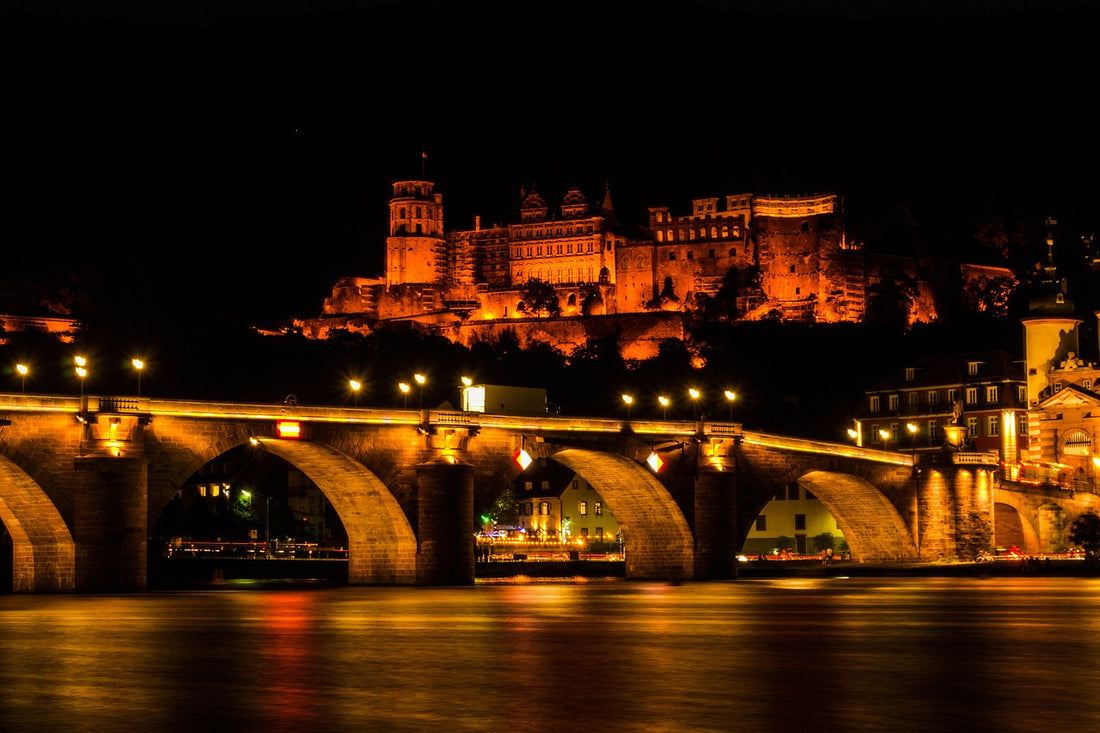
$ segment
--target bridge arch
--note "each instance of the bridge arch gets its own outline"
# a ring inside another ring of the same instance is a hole
[[[264,449],[293,465],[310,479],[327,498],[340,518],[348,537],[349,583],[411,584],[416,581],[417,541],[410,524],[400,505],[384,484],[366,467],[329,446],[302,441],[262,438],[257,440]]]
[[[625,573],[627,578],[686,578],[692,576],[694,569],[693,537],[681,510],[667,490],[652,474],[634,461],[619,455],[586,449],[571,448],[554,453],[551,458],[580,476],[599,493],[615,516],[623,535],[626,562]]]
[[[850,474],[815,469],[801,476],[797,481],[814,494],[836,520],[849,546],[853,560],[862,562],[909,561],[918,560],[919,554],[913,536],[895,507],[884,494],[866,480]]]
[[[54,592],[75,590],[75,544],[70,531],[57,509],[39,485],[24,471],[6,457],[0,456],[0,519],[11,536],[13,557],[12,588],[14,592]]]

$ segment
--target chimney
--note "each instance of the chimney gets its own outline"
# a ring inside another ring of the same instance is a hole
[[[479,215],[476,215],[474,219],[474,227],[475,231],[480,231],[481,219]],[[1098,312],[1097,316],[1100,316],[1100,312]]]

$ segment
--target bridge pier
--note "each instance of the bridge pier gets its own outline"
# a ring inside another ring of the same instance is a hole
[[[475,575],[474,500],[474,471],[470,464],[459,462],[452,457],[445,456],[417,465],[417,505],[418,521],[417,584],[422,585],[473,585]]]
[[[729,578],[735,577],[737,573],[736,557],[738,548],[734,546],[739,536],[737,522],[736,477],[733,471],[721,471],[701,467],[696,474],[694,485],[694,577],[698,580]]]
[[[79,479],[74,492],[75,589],[79,592],[143,591],[147,586],[147,519],[148,465],[146,459],[106,456],[85,456],[74,459]]]
[[[992,545],[994,512],[994,471],[992,466],[980,465],[963,465],[936,461],[922,471],[917,490],[914,535],[917,539],[920,558],[926,562],[943,558],[971,559],[967,556]]]

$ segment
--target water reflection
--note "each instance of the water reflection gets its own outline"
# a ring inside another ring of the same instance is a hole
[[[132,596],[0,596],[0,726],[5,730],[226,730],[591,730],[639,731],[682,730],[1001,730],[1092,729],[1100,716],[1100,673],[1093,663],[1100,653],[1100,580],[1068,578],[920,579],[829,579],[670,584],[618,582],[478,586],[470,588],[347,588],[154,593]]]

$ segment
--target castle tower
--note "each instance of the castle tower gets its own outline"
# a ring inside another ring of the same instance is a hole
[[[434,193],[434,183],[420,180],[406,180],[393,183],[393,196],[389,203],[390,212],[386,256],[386,286],[412,284],[443,283],[447,275],[447,263],[443,224],[442,195]]]

